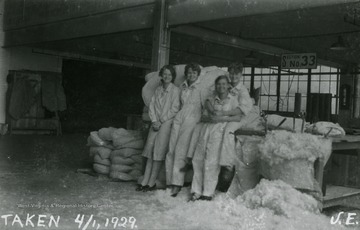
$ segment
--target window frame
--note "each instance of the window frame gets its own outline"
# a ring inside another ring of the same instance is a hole
[[[306,97],[306,103],[308,97],[310,93],[321,93],[321,82],[328,82],[329,86],[329,91],[327,92],[332,94],[332,104],[335,100],[335,108],[332,107],[331,115],[338,115],[339,111],[339,94],[340,76],[341,72],[339,68],[332,67],[319,65],[317,69],[314,70],[310,69],[302,70],[304,69],[286,69],[284,70],[279,67],[280,66],[274,67],[261,68],[252,66],[243,67],[249,69],[244,70],[243,77],[243,84],[248,87],[250,87],[250,95],[252,95],[255,88],[254,87],[257,80],[256,79],[259,75],[262,80],[262,76],[268,76],[269,85],[265,86],[269,88],[267,91],[268,94],[264,93],[263,83],[261,79],[260,82],[261,90],[259,104],[261,108],[261,97],[268,97],[266,109],[262,110],[268,113],[287,114],[293,114],[294,112],[289,109],[289,101],[287,98],[287,106],[285,111],[280,108],[282,97],[285,97],[281,93],[281,88],[285,81],[287,81],[289,85],[290,76],[295,76],[292,78],[297,78],[296,82],[297,92],[299,92],[299,82],[307,82],[306,94],[302,94],[302,98]],[[276,94],[270,94],[270,86],[272,81],[271,76],[277,76],[276,83]],[[276,97],[276,109],[271,111],[269,103],[271,97]],[[312,90],[312,86],[314,81],[319,82],[319,87],[317,91]],[[331,86],[335,81],[336,87],[336,92],[332,92]],[[273,72],[263,74],[263,69],[273,70]],[[295,93],[293,96],[289,95],[290,87],[285,98],[295,97]],[[300,80],[300,76],[307,76],[307,80]],[[314,80],[312,77],[316,75],[320,76],[318,80]],[[321,72],[323,68],[329,69],[329,71]],[[322,79],[321,80],[322,76],[328,76],[327,79]],[[283,77],[288,76],[286,80]],[[291,84],[293,83],[294,79],[292,79]],[[306,111],[306,105],[305,108]]]

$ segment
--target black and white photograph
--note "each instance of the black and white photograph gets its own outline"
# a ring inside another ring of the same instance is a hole
[[[360,230],[360,0],[0,0],[0,230],[46,229],[53,230],[317,230]]]

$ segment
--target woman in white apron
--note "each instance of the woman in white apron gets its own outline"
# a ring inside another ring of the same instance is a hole
[[[170,65],[166,65],[160,70],[159,75],[161,78],[161,85],[157,87],[149,105],[149,115],[152,122],[151,128],[150,128],[146,144],[142,155],[147,158],[148,158],[145,171],[144,177],[141,183],[136,190],[144,192],[154,190],[156,186],[155,182],[158,176],[162,163],[165,159],[166,154],[168,150],[171,128],[175,116],[178,112],[180,108],[180,89],[173,84],[176,77],[176,73],[174,67]]]
[[[229,91],[230,82],[227,76],[219,76],[215,81],[215,89],[216,93],[207,100],[207,107],[209,107],[211,111],[205,110],[201,121],[204,122],[195,151],[192,162],[193,163],[194,175],[191,189],[193,194],[191,200],[194,201],[198,199],[211,200],[215,192],[216,187],[220,170],[220,152],[223,135],[227,122],[240,121],[241,117],[240,116],[241,112],[239,108],[239,104],[236,96],[233,96]],[[239,111],[229,116],[222,116],[214,115],[218,112],[223,111],[235,111]]]

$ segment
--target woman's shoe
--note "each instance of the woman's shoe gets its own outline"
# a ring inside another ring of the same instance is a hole
[[[186,163],[188,164],[184,164],[186,165],[180,169],[180,172],[185,172],[189,171],[192,167],[193,166],[189,163]]]
[[[191,202],[189,201],[193,202],[200,199],[201,195],[194,193],[193,192],[192,197],[187,201]]]
[[[173,193],[172,192],[171,197],[175,197],[179,194],[177,193]]]
[[[176,197],[180,191],[181,190],[181,186],[174,186],[172,190],[172,194],[171,195],[172,197]]]
[[[147,192],[151,191],[156,190],[156,184],[155,184],[151,187],[148,185],[144,186],[143,190],[141,191],[146,192]]]
[[[138,191],[143,191],[143,190],[145,186],[142,186],[140,183],[135,190]]]
[[[212,199],[212,197],[208,196],[202,196],[198,199],[202,200],[209,201],[213,200]]]

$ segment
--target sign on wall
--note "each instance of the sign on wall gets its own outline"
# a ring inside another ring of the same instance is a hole
[[[317,60],[316,53],[299,53],[297,54],[282,54],[281,57],[281,68],[284,69],[313,69],[317,68]]]

